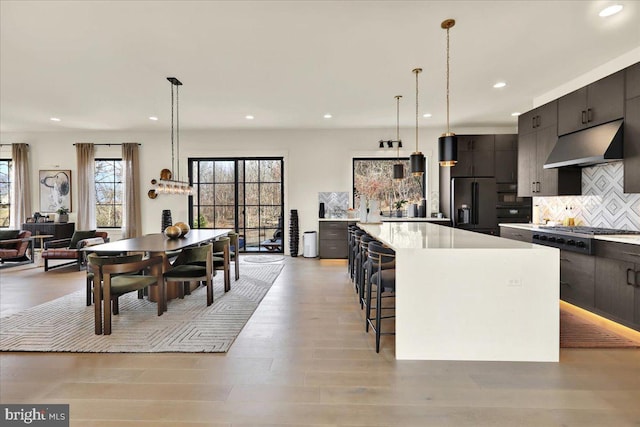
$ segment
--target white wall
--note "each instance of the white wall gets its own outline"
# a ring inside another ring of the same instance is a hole
[[[285,214],[285,235],[288,236],[289,210],[298,209],[300,232],[318,230],[318,192],[352,191],[352,157],[394,157],[395,149],[378,149],[378,139],[395,139],[395,128],[384,129],[298,130],[252,130],[180,131],[180,165],[181,179],[187,180],[187,157],[261,156],[282,156],[284,160]],[[133,132],[79,131],[47,133],[4,133],[0,135],[0,143],[30,143],[32,187],[32,211],[38,211],[38,171],[42,169],[72,169],[72,194],[74,209],[77,199],[75,142],[109,143],[136,142],[141,143],[142,206],[143,234],[160,232],[162,209],[171,209],[174,222],[188,220],[187,197],[174,195],[159,195],[154,201],[146,196],[152,178],[158,178],[161,168],[171,168],[170,132]],[[420,129],[419,149],[428,157],[429,169],[427,199],[429,203],[438,190],[437,139],[442,129]],[[405,135],[401,156],[408,157],[415,148],[413,129],[402,129],[401,136]],[[516,133],[516,128],[478,128],[456,129],[456,133]],[[120,157],[120,146],[98,146],[95,157]],[[2,146],[0,157],[10,157],[10,147]],[[74,221],[76,212],[72,210],[69,220]],[[115,229],[111,234],[114,239],[120,236]]]

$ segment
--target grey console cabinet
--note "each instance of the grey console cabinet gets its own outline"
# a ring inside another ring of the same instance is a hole
[[[353,222],[345,221],[320,221],[319,226],[319,258],[338,259],[346,259],[348,256],[348,243],[347,228],[350,223],[355,223],[355,219]]]

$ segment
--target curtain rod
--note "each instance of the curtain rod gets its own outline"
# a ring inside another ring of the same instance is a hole
[[[0,146],[11,146],[14,144],[9,144],[4,143],[0,144]],[[28,146],[29,146],[29,144],[25,144]]]
[[[103,143],[99,144],[92,144],[95,146],[120,146],[125,145],[122,143]],[[138,147],[139,146],[143,145],[141,143],[137,143]],[[75,143],[72,145],[74,146],[77,144]]]

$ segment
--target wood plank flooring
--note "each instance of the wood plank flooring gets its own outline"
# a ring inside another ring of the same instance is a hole
[[[381,354],[375,354],[373,333],[364,333],[364,319],[346,272],[346,262],[286,257],[284,270],[227,354],[112,354],[0,353],[0,402],[5,403],[70,403],[72,426],[190,426],[238,427],[261,426],[408,426],[640,426],[640,349],[561,349],[561,363],[448,362],[442,361],[394,361],[393,337],[383,337]],[[0,274],[0,312],[5,315],[84,288],[84,272],[30,268],[5,269]]]

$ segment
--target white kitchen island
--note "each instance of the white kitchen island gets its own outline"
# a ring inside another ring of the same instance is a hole
[[[556,363],[559,359],[559,250],[551,248],[428,223],[396,223],[358,224],[361,228],[396,251],[396,359],[407,360],[543,361]]]

